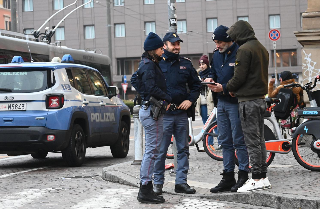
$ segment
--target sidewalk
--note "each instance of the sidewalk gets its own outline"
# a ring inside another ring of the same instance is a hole
[[[188,182],[190,186],[194,186],[197,191],[193,196],[202,197],[216,200],[243,203],[252,205],[287,209],[291,208],[312,209],[316,209],[320,208],[320,173],[310,171],[305,169],[296,162],[292,152],[288,154],[276,154],[273,163],[269,166],[268,175],[269,179],[272,185],[272,189],[252,192],[248,193],[230,193],[232,192],[213,194],[209,190],[220,182],[222,176],[220,175],[223,167],[222,162],[213,160],[204,152],[199,153],[193,145],[190,149],[190,167],[188,177]],[[104,168],[101,176],[105,180],[133,186],[139,187],[139,179],[140,165],[131,165],[132,161]],[[175,176],[170,174],[168,169],[165,174],[166,182],[164,185],[164,192],[175,194],[174,187]],[[173,163],[173,160],[167,160],[166,163]]]

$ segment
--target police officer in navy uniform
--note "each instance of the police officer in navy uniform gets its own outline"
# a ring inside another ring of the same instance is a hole
[[[175,137],[177,148],[177,160],[178,164],[176,171],[175,192],[180,193],[194,194],[196,190],[190,187],[187,183],[187,175],[189,167],[189,163],[188,158],[189,154],[188,137],[188,121],[187,110],[196,101],[199,96],[201,87],[201,82],[198,77],[197,73],[189,59],[179,56],[180,50],[180,42],[183,42],[176,33],[170,32],[163,37],[164,47],[164,51],[163,60],[159,63],[162,71],[166,79],[167,91],[170,96],[171,96],[172,100],[170,108],[166,113],[163,119],[164,132],[163,133],[163,139],[160,150],[160,153],[156,159],[154,173],[154,189],[155,193],[160,194],[162,193],[162,188],[164,183],[165,161],[168,148],[170,144],[172,135]]]
[[[144,43],[144,48],[145,52],[142,54],[142,58],[139,65],[139,69],[134,73],[131,79],[131,83],[139,93],[143,101],[139,113],[139,118],[145,130],[145,150],[140,170],[140,189],[137,198],[139,202],[146,203],[161,203],[165,202],[164,198],[155,194],[153,191],[152,178],[155,160],[157,157],[160,150],[160,145],[163,138],[163,116],[160,115],[156,121],[151,114],[151,109],[153,104],[149,101],[151,96],[157,100],[161,100],[170,103],[172,98],[167,94],[167,90],[165,82],[165,78],[159,66],[159,62],[163,53],[163,43],[161,39],[157,34],[150,32]]]

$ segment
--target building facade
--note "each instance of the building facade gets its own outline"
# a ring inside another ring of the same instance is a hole
[[[273,42],[269,39],[268,34],[271,29],[278,29],[281,33],[281,37],[276,43],[276,57],[277,73],[287,70],[298,74],[302,72],[301,47],[293,32],[301,30],[302,15],[307,9],[307,0],[176,0],[176,8],[178,31],[180,38],[184,41],[181,45],[181,55],[191,59],[195,68],[198,68],[198,60],[202,54],[207,54],[211,58],[215,45],[212,39],[212,33],[217,26],[222,25],[230,26],[239,19],[246,20],[252,25],[259,40],[267,49],[270,57],[269,70],[270,77],[275,71],[273,53]],[[57,41],[66,46],[77,49],[89,50],[108,55],[112,58],[113,77],[114,85],[117,85],[122,93],[121,81],[123,83],[123,75],[127,75],[128,81],[133,72],[137,70],[140,57],[143,52],[143,45],[146,35],[152,31],[163,37],[168,30],[168,1],[162,0],[103,0],[89,3],[72,13],[57,29],[53,42]],[[22,0],[17,2],[18,26],[18,31],[28,33],[39,28],[45,21],[49,17],[60,9],[74,2],[74,0]],[[56,15],[46,26],[50,27],[55,26],[66,15],[77,6],[91,0],[78,0],[77,5],[73,5]],[[134,92],[129,82],[126,98],[133,98]]]
[[[10,1],[12,0],[0,0],[0,29],[5,30],[11,30],[11,18]]]

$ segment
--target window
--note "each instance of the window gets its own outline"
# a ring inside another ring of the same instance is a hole
[[[139,64],[141,60],[140,58],[136,58],[134,59],[117,59],[117,75],[131,75],[136,71],[138,70]]]
[[[125,37],[125,24],[115,24],[115,37]]]
[[[124,6],[124,0],[114,0],[114,6]]]
[[[214,32],[214,31],[217,27],[217,19],[215,18],[210,18],[212,19],[207,19],[207,32]]]
[[[154,0],[144,0],[144,4],[154,4]]]
[[[91,26],[85,26],[85,39],[94,39],[95,37],[95,29],[93,25],[89,25]]]
[[[23,0],[23,10],[24,12],[33,11],[33,0]]]
[[[185,0],[176,0],[176,2],[185,2]]]
[[[58,27],[55,32],[55,39],[56,41],[65,40],[65,34],[64,27]]]
[[[3,0],[3,8],[11,9],[10,8],[10,0]]]
[[[181,21],[177,21],[177,32],[178,34],[185,33],[186,33],[186,29],[187,31],[186,26],[186,20],[179,20]]]
[[[23,30],[25,32],[22,32],[26,35],[29,35],[33,33],[34,29],[35,28],[27,28]]]
[[[86,70],[81,68],[67,68],[66,71],[71,85],[79,91],[79,92],[90,95],[92,92],[90,87],[90,83],[88,81],[86,74]]]
[[[297,66],[297,54],[296,50],[277,50],[276,53],[276,59],[277,67],[284,67]],[[274,50],[271,51],[272,61],[272,67],[274,67]]]
[[[270,29],[280,28],[280,15],[270,15],[269,17]]]
[[[91,3],[84,5],[84,8],[93,8],[93,1],[91,1]],[[84,3],[86,3],[90,1],[91,0],[84,0]]]
[[[146,22],[145,25],[145,35],[147,35],[151,32],[155,32],[153,33],[157,32],[155,30],[155,22]]]
[[[239,20],[247,21],[248,23],[248,16],[240,16],[237,18],[239,22]]]
[[[63,8],[64,7],[63,4],[63,0],[54,0],[54,10],[59,10]]]
[[[5,21],[5,30],[11,30],[11,21]]]
[[[96,72],[92,70],[88,70],[89,77],[91,81],[95,96],[103,96],[107,95],[107,91],[104,85],[104,82],[101,76]]]

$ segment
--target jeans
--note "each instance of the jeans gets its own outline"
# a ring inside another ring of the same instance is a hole
[[[175,184],[180,184],[187,183],[187,175],[189,168],[189,163],[188,159],[189,153],[189,146],[187,138],[188,134],[188,118],[186,112],[182,112],[182,113],[174,115],[169,114],[165,114],[163,118],[163,139],[161,144],[160,153],[157,158],[155,162],[154,177],[154,184],[163,184],[164,180],[165,166],[166,154],[171,141],[172,133],[174,136],[176,141],[177,149],[177,162],[178,164],[176,170],[176,177]]]
[[[239,106],[240,117],[244,135],[250,158],[250,161],[252,165],[252,179],[259,179],[261,173],[267,173],[266,154],[266,149],[264,135],[264,113],[266,109],[265,100],[263,99],[257,99],[249,101],[241,102]]]
[[[152,181],[152,176],[154,168],[154,164],[156,159],[158,156],[160,150],[160,146],[163,136],[163,116],[160,116],[157,121],[153,120],[150,113],[150,105],[145,111],[144,107],[146,106],[142,106],[140,109],[139,114],[139,119],[144,128],[145,132],[145,150],[141,164],[140,173],[140,180],[142,184],[143,185],[147,185],[148,181]]]
[[[235,166],[235,149],[236,153],[239,163],[239,170],[249,171],[249,159],[246,145],[245,143],[240,120],[239,115],[239,106],[237,102],[236,104],[220,100],[219,99],[217,110],[217,120],[219,136],[218,139],[222,147],[223,151],[223,160],[224,170],[227,172],[234,172]]]

